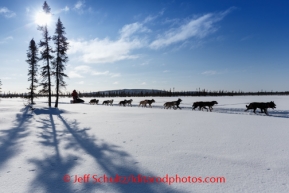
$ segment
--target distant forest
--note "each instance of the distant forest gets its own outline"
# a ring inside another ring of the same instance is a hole
[[[271,91],[246,92],[240,91],[226,91],[222,90],[218,91],[208,91],[204,90],[196,91],[180,91],[172,92],[170,89],[169,91],[163,90],[149,90],[131,89],[127,89],[123,90],[111,91],[87,92],[82,92],[78,91],[79,98],[83,97],[98,98],[106,97],[110,98],[115,97],[169,97],[192,96],[242,96],[253,95],[257,96],[268,95],[289,95],[289,91],[280,92],[276,91],[275,92]],[[17,97],[26,98],[30,95],[26,93],[11,93],[9,92],[7,93],[3,92],[5,93],[0,93],[0,97],[5,98],[12,98]],[[60,97],[67,97],[71,98],[71,94],[72,93],[69,92],[65,93],[59,94]],[[35,94],[35,97],[47,97],[47,94]],[[52,96],[56,96],[56,94],[52,92]]]

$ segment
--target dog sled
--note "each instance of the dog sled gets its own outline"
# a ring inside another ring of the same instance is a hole
[[[70,101],[71,104],[76,103],[84,103],[85,101],[81,99],[77,98],[79,99],[73,100]]]

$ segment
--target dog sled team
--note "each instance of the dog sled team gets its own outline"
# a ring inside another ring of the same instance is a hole
[[[265,113],[267,116],[268,114],[267,108],[272,108],[272,109],[276,108],[276,104],[273,101],[265,103],[263,102],[254,102],[247,105],[246,106],[247,109],[244,111],[247,111],[251,109],[253,109],[253,111],[256,115],[256,109],[258,108],[262,111],[259,113]],[[194,102],[192,106],[192,110],[195,110],[197,107],[200,110],[206,109],[206,110],[211,112],[213,110],[213,106],[219,103],[216,101],[205,102],[203,101],[197,101],[199,102]],[[176,110],[177,109],[181,109],[180,104],[182,100],[180,98],[176,101],[173,101],[164,103],[163,107],[165,108],[163,109],[170,109],[172,108]],[[139,102],[139,107],[148,107],[152,108],[152,103],[156,102],[153,98],[152,100],[144,100]],[[72,93],[73,100],[69,101],[72,103],[84,103],[84,100],[78,98],[78,93],[74,90]],[[128,100],[124,100],[119,102],[119,106],[123,106],[123,107],[127,106],[131,106],[132,108],[132,99]],[[102,105],[107,105],[113,106],[113,101],[115,100],[111,99],[113,100],[107,100],[103,101]],[[89,104],[94,105],[98,105],[99,101],[99,100],[95,99],[91,99],[89,103]]]
[[[255,114],[256,114],[256,109],[258,108],[262,111],[259,113],[264,113],[268,116],[268,112],[267,109],[269,108],[276,109],[276,105],[273,101],[265,103],[263,102],[254,102],[247,105],[246,106],[247,109],[245,111],[252,109]],[[192,106],[192,110],[198,109],[203,111],[204,109],[211,112],[213,110],[213,106],[218,104],[218,102],[216,101],[197,101],[199,102],[194,102]],[[180,98],[177,101],[165,102],[163,106],[164,109],[170,109],[172,108],[176,110],[177,109],[181,109],[181,107],[179,106],[182,101]],[[152,103],[156,102],[153,98],[152,100],[146,100],[140,101],[138,107],[148,107],[152,108]],[[123,107],[127,106],[131,106],[132,108],[132,99],[128,100],[124,100],[119,102],[118,105]],[[106,100],[101,104],[105,105],[108,105],[112,106],[113,104],[113,100]],[[99,100],[93,99],[88,103],[93,105],[99,103]]]

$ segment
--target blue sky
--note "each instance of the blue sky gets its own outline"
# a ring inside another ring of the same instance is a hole
[[[56,21],[59,17],[63,23],[70,46],[68,53],[69,61],[66,68],[66,72],[69,77],[67,81],[67,92],[76,89],[82,91],[92,91],[131,88],[158,89],[193,90],[199,88],[214,91],[218,90],[267,91],[289,91],[289,0],[271,1],[222,0],[218,1],[204,0],[195,1],[169,0],[81,0],[49,0],[47,2],[51,9],[52,15],[51,20],[48,24],[50,36],[54,34]],[[0,0],[0,7],[0,70],[0,78],[2,82],[2,92],[26,92],[29,85],[27,73],[28,68],[26,52],[32,37],[37,43],[42,39],[41,32],[37,30],[37,14],[41,11],[44,1],[34,0]],[[43,65],[40,60],[39,65]]]

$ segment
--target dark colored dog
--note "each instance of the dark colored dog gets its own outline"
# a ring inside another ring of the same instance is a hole
[[[151,104],[155,102],[155,100],[153,99],[151,100],[147,100],[146,99],[147,103],[145,103],[150,105],[148,106],[152,108]],[[145,106],[146,106],[146,105],[145,104]]]
[[[198,106],[200,111],[201,108],[200,107],[201,103],[204,103],[202,102],[194,102],[192,106],[192,110],[196,109]]]
[[[113,98],[112,100],[109,100],[103,101],[104,106],[105,105],[111,105],[112,107],[113,103]]]
[[[110,101],[109,100],[105,100],[105,102],[104,100],[102,104],[104,105],[108,105]]]
[[[246,105],[247,109],[244,111],[248,111],[250,109],[254,109],[253,112],[255,113],[257,112],[255,112],[257,108],[260,108],[261,109],[261,113],[266,113],[264,114],[268,115],[267,109],[270,108],[274,109],[275,107],[276,109],[276,104],[272,101],[270,102],[265,103],[261,102],[255,102],[251,103],[248,105]]]
[[[120,106],[124,105],[122,106],[126,106],[127,100],[123,100],[125,101],[120,101],[119,104]]]
[[[131,106],[132,108],[132,104],[131,104],[133,100],[131,99],[129,100],[128,101],[127,99],[126,104]]]
[[[199,107],[199,111],[200,110],[206,109],[208,112],[208,108],[207,110],[206,106],[209,107],[210,113],[213,109],[212,106],[215,106],[213,105],[218,104],[217,101],[205,102],[199,101],[201,102],[197,102],[193,103],[192,107],[192,111],[193,110],[198,107]]]
[[[89,103],[90,104],[98,104],[99,100],[93,99],[91,99]]]

